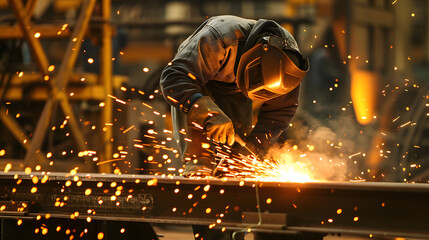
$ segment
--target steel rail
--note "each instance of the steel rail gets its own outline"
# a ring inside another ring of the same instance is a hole
[[[75,213],[75,219],[84,219],[88,217],[95,219],[182,224],[196,224],[231,229],[249,229],[259,232],[291,234],[296,232],[309,233],[357,235],[384,239],[401,238],[429,239],[429,209],[427,205],[429,198],[429,184],[350,182],[327,182],[293,183],[244,181],[227,179],[190,179],[178,177],[169,177],[138,175],[121,175],[50,173],[45,176],[40,173],[27,174],[20,172],[8,172],[0,175],[0,205],[11,202],[24,203],[25,208],[4,209],[7,213],[0,212],[0,217],[35,217],[49,214],[51,218],[68,218]],[[256,201],[255,189],[258,188],[260,203]]]

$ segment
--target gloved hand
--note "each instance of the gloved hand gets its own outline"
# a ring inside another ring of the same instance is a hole
[[[194,102],[188,113],[188,124],[191,125],[197,124],[201,126],[206,132],[208,137],[212,139],[217,142],[223,143],[227,143],[231,146],[234,142],[234,138],[235,134],[233,125],[231,119],[215,104],[211,98],[207,96],[204,96]]]

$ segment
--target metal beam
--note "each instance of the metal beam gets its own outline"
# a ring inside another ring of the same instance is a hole
[[[77,58],[79,54],[83,39],[86,33],[91,16],[93,10],[95,5],[96,0],[88,0],[84,1],[81,9],[81,13],[77,19],[77,23],[75,27],[71,37],[68,43],[65,54],[63,57],[62,63],[59,69],[57,77],[58,78],[55,82],[55,86],[59,89],[62,89],[66,87],[68,82]]]
[[[103,160],[107,160],[112,158],[113,150],[113,146],[111,140],[113,135],[112,132],[112,128],[109,126],[112,122],[112,117],[113,99],[108,96],[113,94],[112,83],[112,77],[113,73],[112,66],[112,29],[110,24],[111,10],[111,4],[110,0],[102,0],[102,18],[104,21],[102,27],[102,46],[100,55],[101,62],[100,77],[100,81],[104,86],[106,95],[104,100],[105,104],[104,108],[102,110],[101,120],[102,138],[101,140],[104,147],[101,159]],[[100,172],[108,173],[112,172],[110,164],[101,164],[100,167]]]
[[[30,24],[28,24],[28,19],[25,14],[27,13],[25,10],[21,0],[8,0],[9,5],[12,9],[15,15],[17,21],[22,33],[23,33],[26,40],[30,47],[30,50],[34,59],[36,60],[36,63],[41,73],[45,76],[49,76],[49,72],[48,69],[49,65],[48,60],[39,40],[37,35],[35,35],[35,32]]]
[[[141,20],[133,21],[114,21],[108,20],[98,17],[94,17],[91,23],[98,24],[102,24],[107,22],[116,27],[126,27],[144,29],[158,29],[163,28],[174,25],[180,25],[185,26],[196,27],[200,25],[208,19],[204,18],[196,18],[184,20],[150,20],[150,19],[142,21]],[[302,24],[313,24],[314,20],[310,18],[306,17],[302,18],[298,17],[294,17],[290,18],[286,17],[272,17],[271,20],[275,21],[280,24],[284,24],[286,23],[295,26]],[[252,17],[253,19],[266,18],[266,16],[261,16],[259,17]]]
[[[28,0],[25,6],[24,13],[25,11],[25,17],[24,22],[29,23],[30,20],[33,14],[37,1],[38,0]]]
[[[37,32],[41,34],[41,38],[47,38],[70,37],[70,33],[69,28],[62,30],[62,25],[44,24],[40,24],[32,27],[33,31],[33,32]],[[19,26],[13,25],[15,26],[0,26],[0,39],[12,39],[23,38],[24,36],[23,32]],[[58,35],[59,31],[61,31],[60,34],[59,33]]]
[[[45,101],[51,97],[47,88],[45,87],[34,87],[29,91],[24,91],[23,87],[19,87],[11,86],[8,90],[4,98],[6,102],[7,101],[20,101],[24,100],[41,101]],[[93,86],[89,86],[75,87],[69,87],[67,92],[74,93],[68,97],[70,101],[81,100],[89,100],[102,101],[105,99],[105,95],[104,88],[98,85]]]
[[[88,86],[92,86],[99,85],[99,75],[92,73],[75,73],[70,76],[69,82],[74,84],[71,88],[80,86],[81,85]],[[40,73],[28,72],[24,72],[22,78],[14,74],[11,81],[11,86],[22,86],[27,84],[31,84],[40,83],[40,81],[43,77]],[[113,75],[112,78],[114,88],[119,88],[124,82],[128,81],[128,76],[124,75]],[[56,76],[53,77],[56,78]]]
[[[79,123],[75,116],[71,107],[64,89],[67,85],[68,82],[77,58],[79,54],[80,50],[88,25],[91,15],[95,5],[96,0],[89,0],[84,2],[82,7],[82,11],[78,18],[77,23],[67,47],[65,54],[56,79],[53,83],[54,84],[52,93],[55,94],[59,91],[61,91],[59,101],[65,116],[67,116],[70,124],[71,130],[81,152],[87,148],[85,139],[80,129]]]
[[[73,32],[72,37],[69,42],[62,62],[56,80],[52,79],[49,82],[52,89],[51,93],[53,98],[48,100],[45,105],[36,127],[35,133],[31,142],[30,148],[25,157],[24,163],[29,164],[33,161],[34,156],[40,149],[43,143],[49,123],[49,120],[57,101],[59,101],[64,114],[68,118],[73,137],[74,137],[79,148],[82,151],[86,149],[86,142],[81,131],[80,130],[78,121],[73,112],[64,89],[67,85],[73,67],[77,58],[84,35],[87,28],[90,17],[95,4],[95,0],[89,0],[85,1],[78,19],[77,25]]]
[[[361,6],[357,4],[353,6],[352,11],[353,21],[355,21],[360,24],[369,24],[367,25],[382,27],[387,28],[391,28],[395,25],[394,17],[393,13],[389,10],[379,8],[375,8],[370,6]],[[370,17],[367,16],[372,16]]]
[[[0,201],[24,201],[29,203],[26,216],[34,219],[39,215],[43,216],[47,214],[54,218],[68,218],[77,211],[76,219],[84,219],[88,217],[96,219],[183,224],[210,225],[215,228],[240,229],[262,232],[285,234],[289,233],[317,233],[326,234],[357,235],[379,239],[406,238],[429,239],[429,209],[427,205],[429,198],[429,184],[346,182],[287,183],[275,182],[260,182],[219,179],[207,179],[197,180],[178,177],[168,177],[137,175],[70,174],[52,173],[45,175],[38,173],[27,175],[21,172],[11,172],[0,175]],[[0,218],[5,216],[0,212]]]
[[[29,148],[29,136],[26,135],[22,130],[17,122],[8,114],[7,113],[7,109],[3,107],[0,107],[0,118],[7,128],[17,140],[21,145],[24,149],[28,150]],[[38,152],[36,157],[38,158],[40,162],[43,162],[45,158],[44,157],[40,152]]]
[[[0,118],[3,122],[7,128],[18,141],[21,145],[23,147],[28,150],[28,143],[29,139],[19,126],[19,125],[15,120],[11,118],[9,114],[7,114],[7,109],[1,106],[0,111]]]
[[[31,139],[30,145],[25,156],[24,161],[25,165],[32,167],[38,164],[35,160],[35,155],[40,152],[40,149],[45,137],[46,131],[49,126],[50,120],[52,116],[52,110],[56,104],[54,98],[49,98],[46,102],[43,110],[36,125],[35,130]],[[46,164],[46,159],[45,159],[39,163],[42,164]]]

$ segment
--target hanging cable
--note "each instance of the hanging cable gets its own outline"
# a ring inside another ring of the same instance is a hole
[[[259,189],[259,184],[258,182],[255,186],[256,201],[257,207],[258,219],[258,223],[254,225],[247,226],[247,227],[237,231],[233,232],[232,237],[233,240],[236,240],[236,234],[241,233],[249,232],[248,231],[248,229],[259,227],[262,223],[262,216],[260,206]]]

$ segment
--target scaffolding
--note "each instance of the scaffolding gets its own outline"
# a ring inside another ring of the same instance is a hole
[[[15,118],[9,112],[4,104],[0,109],[0,119],[26,151],[25,158],[19,162],[26,167],[45,166],[49,165],[48,157],[41,149],[46,136],[52,116],[56,108],[60,108],[66,119],[79,152],[84,152],[88,150],[88,142],[85,138],[80,121],[73,110],[71,100],[82,100],[90,99],[105,103],[100,115],[101,126],[106,126],[112,122],[112,97],[112,89],[120,84],[114,84],[112,74],[112,27],[110,21],[111,4],[109,0],[101,0],[102,32],[100,58],[101,65],[98,76],[90,75],[86,86],[79,88],[79,97],[72,97],[69,90],[69,81],[79,81],[83,77],[74,73],[74,68],[80,52],[82,44],[87,33],[90,21],[96,5],[96,0],[82,0],[80,10],[72,30],[68,26],[52,24],[43,24],[39,25],[31,21],[32,16],[37,0],[30,0],[23,4],[22,0],[7,0],[8,4],[13,13],[15,25],[7,26],[1,26],[0,35],[1,39],[23,38],[28,45],[31,55],[37,66],[39,73],[31,74],[27,78],[12,77],[9,84],[2,84],[1,89],[5,101],[21,100],[24,95],[20,84],[29,81],[39,81],[43,86],[34,89],[28,97],[31,99],[44,101],[44,106],[32,136],[27,135]],[[68,37],[68,42],[60,66],[54,75],[54,66],[50,64],[46,51],[42,48],[40,37]],[[112,158],[112,127],[100,127],[103,148],[100,154],[100,160]],[[98,172],[112,172],[109,164],[99,166]],[[120,77],[116,82],[124,80]]]

